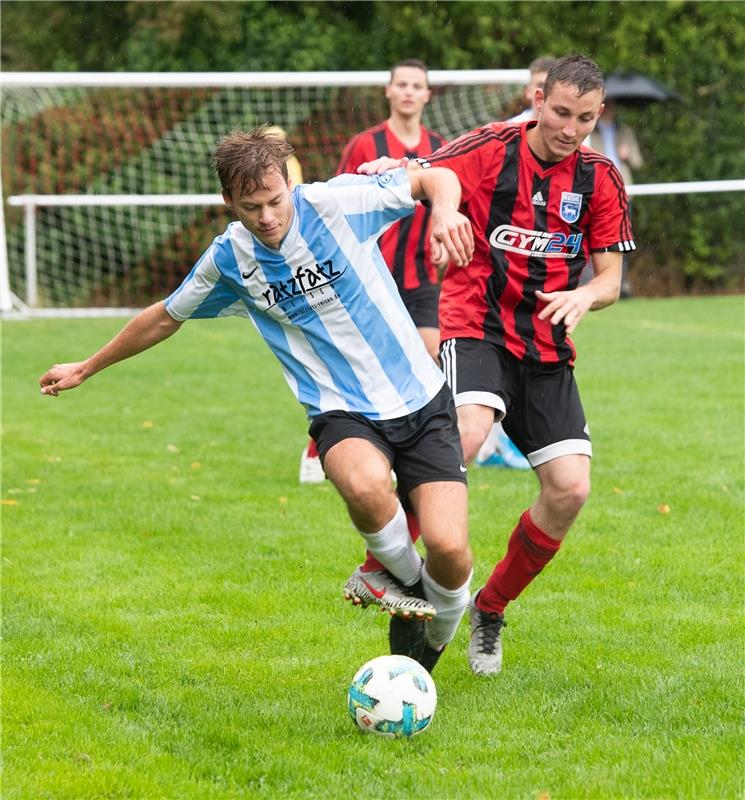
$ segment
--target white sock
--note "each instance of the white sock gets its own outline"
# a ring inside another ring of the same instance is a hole
[[[391,573],[406,586],[410,586],[417,582],[421,575],[422,558],[415,548],[410,536],[405,512],[399,501],[396,512],[393,517],[380,531],[372,533],[360,532],[369,550],[386,568]]]
[[[445,588],[435,581],[428,572],[425,561],[422,570],[422,582],[426,599],[434,606],[437,612],[436,616],[426,624],[426,633],[429,644],[436,649],[441,649],[454,638],[459,624],[466,610],[470,597],[470,584],[472,573],[461,587],[451,590]]]

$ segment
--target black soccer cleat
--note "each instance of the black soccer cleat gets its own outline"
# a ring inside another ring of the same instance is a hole
[[[439,651],[426,642],[426,636],[424,646],[419,656],[416,660],[431,674],[440,657],[444,651],[446,646],[443,646]]]
[[[417,661],[426,643],[425,628],[425,620],[418,618],[405,618],[392,615],[389,626],[389,643],[391,655],[405,655]]]

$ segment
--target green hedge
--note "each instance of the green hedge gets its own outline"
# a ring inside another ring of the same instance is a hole
[[[606,70],[631,69],[649,74],[676,90],[685,101],[625,112],[625,120],[637,130],[647,163],[636,175],[638,183],[745,178],[745,150],[742,135],[745,105],[745,4],[738,2],[467,2],[171,2],[167,3],[91,2],[3,3],[3,70],[346,70],[383,69],[402,57],[419,56],[433,68],[522,68],[537,55],[579,51],[591,56]],[[640,251],[632,260],[635,282],[643,291],[743,290],[743,193],[638,199],[633,219]]]

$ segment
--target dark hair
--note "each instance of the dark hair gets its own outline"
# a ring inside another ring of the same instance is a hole
[[[549,56],[542,56],[534,59],[529,66],[529,71],[531,76],[539,72],[548,72],[557,60],[555,57]]]
[[[543,96],[548,96],[555,83],[563,83],[576,87],[579,97],[593,91],[600,90],[604,95],[604,84],[603,75],[598,65],[589,59],[579,54],[573,54],[559,58],[549,70],[543,88]]]
[[[422,70],[425,74],[428,85],[428,66],[422,61],[415,58],[411,58],[409,59],[405,59],[397,63],[390,68],[390,82],[393,82],[395,70],[401,67],[410,67]]]
[[[288,178],[287,160],[294,152],[294,148],[279,134],[269,130],[270,125],[263,125],[249,130],[235,129],[219,140],[212,156],[212,164],[218,175],[223,192],[231,197],[234,189],[240,194],[249,194],[259,189],[266,188],[265,180],[267,173],[276,168],[287,182]]]

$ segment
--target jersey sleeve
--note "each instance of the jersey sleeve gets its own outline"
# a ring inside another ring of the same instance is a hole
[[[343,151],[341,159],[336,171],[336,175],[347,173],[355,173],[360,164],[375,158],[375,154],[370,152],[368,145],[370,141],[370,137],[362,134],[358,134],[349,141]]]
[[[443,167],[451,169],[458,177],[462,190],[462,203],[468,202],[482,183],[485,175],[491,172],[495,161],[503,151],[501,144],[495,137],[494,132],[486,127],[466,133],[435,151],[432,155],[415,160],[425,168],[432,167]]]
[[[219,252],[216,240],[203,255],[182,283],[165,301],[166,310],[176,320],[182,322],[188,319],[211,318],[231,315],[239,298],[231,288],[221,280],[221,274],[216,262]]]
[[[611,251],[628,252],[636,249],[631,226],[629,211],[629,202],[622,177],[615,166],[609,165],[601,174],[589,208],[590,213],[589,246],[591,252],[607,252]]]
[[[367,176],[347,174],[333,178],[326,184],[342,211],[347,221],[361,242],[376,239],[395,222],[409,215],[414,211],[415,203],[411,194],[411,185],[405,169],[400,168],[378,175]]]

